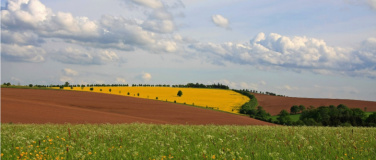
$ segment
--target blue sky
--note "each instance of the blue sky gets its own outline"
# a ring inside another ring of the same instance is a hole
[[[270,0],[257,1],[235,0],[113,0],[9,0],[1,2],[1,81],[24,85],[31,84],[63,84],[66,80],[73,84],[112,83],[183,84],[190,82],[209,83],[222,83],[234,88],[274,92],[283,95],[299,97],[356,99],[376,101],[376,0],[348,0],[328,1],[288,0],[284,1]]]

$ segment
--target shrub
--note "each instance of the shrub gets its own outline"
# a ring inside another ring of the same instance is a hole
[[[179,90],[177,94],[180,98],[183,94],[181,90]]]

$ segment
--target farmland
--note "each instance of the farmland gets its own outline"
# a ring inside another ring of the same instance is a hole
[[[207,108],[211,108],[223,111],[238,114],[240,106],[249,101],[249,98],[240,94],[230,90],[216,89],[187,88],[156,87],[94,87],[92,92],[103,93],[142,98],[158,100],[162,101],[173,102],[190,105],[198,106]],[[90,89],[92,87],[64,87],[64,90],[84,91],[91,92]],[[176,95],[180,89],[184,94],[180,97]],[[58,87],[54,88],[58,90]]]
[[[130,96],[124,96],[91,92],[84,92],[60,90],[47,90],[25,89],[2,88],[1,93],[2,102],[1,111],[1,122],[6,123],[54,123],[58,124],[71,123],[133,123],[137,122],[142,123],[165,124],[207,124],[230,125],[273,125],[273,124],[261,121],[244,116],[222,112],[216,110],[186,105],[164,102],[151,99],[137,98]]]
[[[26,159],[374,159],[376,154],[376,128],[306,127],[241,126],[189,125],[161,125],[139,124],[118,124],[114,125],[104,124],[97,125],[93,124],[78,125],[66,124],[61,125],[43,124],[1,124],[1,138],[2,142],[1,153],[2,159],[15,159],[19,158]]]
[[[375,159],[376,151],[376,128],[352,127],[295,127],[277,126],[240,115],[232,114],[186,105],[165,102],[161,99],[156,100],[149,97],[136,98],[138,93],[142,96],[142,92],[126,91],[121,90],[120,94],[124,92],[130,92],[136,95],[116,95],[120,90],[111,89],[111,94],[92,92],[83,92],[60,90],[46,90],[24,89],[2,88],[1,159],[131,159],[269,159]],[[182,89],[183,93],[182,99],[189,92]],[[174,97],[178,101],[178,96]]]

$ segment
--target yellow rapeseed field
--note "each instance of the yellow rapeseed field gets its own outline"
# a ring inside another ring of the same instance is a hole
[[[203,107],[206,107],[233,113],[238,113],[239,107],[250,100],[248,97],[247,97],[231,90],[216,89],[194,88],[184,88],[162,87],[93,87],[93,92],[112,94],[135,97],[151,99],[163,101],[174,102],[178,103]],[[69,87],[64,87],[65,90],[86,91],[92,92],[90,90],[91,87],[83,87],[85,88],[77,87],[73,87],[73,90]],[[180,97],[176,95],[180,89],[184,94]]]

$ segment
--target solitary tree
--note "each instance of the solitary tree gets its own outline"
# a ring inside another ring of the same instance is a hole
[[[299,112],[300,108],[296,105],[292,106],[290,109],[290,113],[293,114],[297,114]]]
[[[65,82],[64,86],[67,87],[69,86],[69,82]]]
[[[181,90],[179,90],[177,94],[180,98],[183,94]]]

